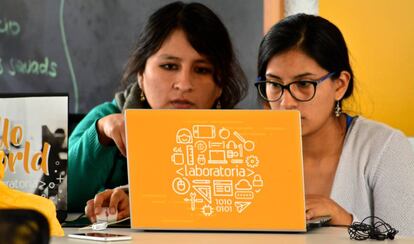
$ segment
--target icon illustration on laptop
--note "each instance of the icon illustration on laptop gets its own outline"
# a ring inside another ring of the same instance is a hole
[[[202,124],[202,125],[197,124],[189,128],[181,128],[177,130],[176,137],[176,145],[172,148],[171,163],[177,167],[176,171],[177,175],[172,182],[172,188],[175,193],[183,196],[183,201],[188,202],[191,207],[191,211],[199,211],[205,216],[211,216],[217,214],[222,214],[231,213],[235,211],[240,214],[249,206],[253,203],[255,194],[259,193],[264,185],[263,177],[255,171],[260,166],[260,160],[254,153],[255,144],[252,140],[247,140],[237,131],[233,131],[224,127],[218,128],[213,125]]]
[[[251,110],[160,110],[132,109],[125,112],[126,128],[128,170],[130,190],[131,228],[143,230],[226,230],[249,231],[306,231],[305,201],[301,139],[301,120],[299,111]]]

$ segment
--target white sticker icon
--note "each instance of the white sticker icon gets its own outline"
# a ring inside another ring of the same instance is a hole
[[[190,187],[190,183],[189,180],[183,177],[178,177],[173,180],[172,187],[175,192],[180,195],[184,195],[185,194],[189,191]]]
[[[177,130],[176,137],[176,141],[177,145],[172,149],[171,161],[173,165],[177,167],[175,171],[177,175],[172,182],[172,190],[179,195],[183,195],[183,201],[189,204],[190,211],[199,211],[203,216],[210,217],[221,214],[228,214],[233,212],[239,214],[244,214],[250,206],[254,206],[254,201],[255,195],[259,193],[264,186],[264,181],[258,170],[261,164],[259,156],[254,153],[254,149],[258,146],[254,141],[244,136],[249,135],[244,131],[242,134],[237,131],[232,131],[224,127],[217,128],[213,125],[197,124],[187,128],[181,128]]]

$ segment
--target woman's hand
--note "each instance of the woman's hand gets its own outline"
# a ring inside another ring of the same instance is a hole
[[[85,209],[85,213],[92,223],[96,223],[96,216],[102,211],[102,207],[109,207],[109,214],[115,214],[117,209],[118,212],[117,217],[117,221],[130,216],[129,201],[129,197],[123,189],[116,188],[114,189],[109,189],[95,195],[95,198],[88,201]]]
[[[330,216],[331,218],[330,224],[335,225],[352,225],[352,215],[331,199],[324,196],[311,194],[306,194],[306,218],[307,220],[319,217],[326,216]]]
[[[124,115],[120,113],[112,114],[104,117],[98,120],[97,125],[98,135],[100,143],[104,145],[108,145],[113,142],[114,142],[122,154],[126,157],[126,147],[125,126]]]

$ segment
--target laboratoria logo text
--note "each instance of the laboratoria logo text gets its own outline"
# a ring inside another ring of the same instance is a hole
[[[189,204],[190,211],[199,211],[205,216],[212,216],[216,214],[224,214],[235,213],[242,214],[254,201],[255,195],[259,193],[264,186],[264,181],[259,173],[256,172],[260,165],[260,158],[254,153],[255,147],[255,142],[244,137],[241,133],[222,127],[219,128],[213,125],[201,124],[203,125],[193,125],[192,128],[180,128],[176,133],[176,145],[172,148],[171,163],[177,167],[176,176],[172,181],[172,190],[177,194],[183,197],[183,201]]]

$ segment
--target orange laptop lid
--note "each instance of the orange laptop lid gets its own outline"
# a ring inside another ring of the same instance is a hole
[[[135,229],[199,230],[274,231],[306,231],[304,190],[301,139],[300,115],[298,111],[244,110],[127,110],[126,115],[128,170],[129,174],[131,217],[131,226]]]

